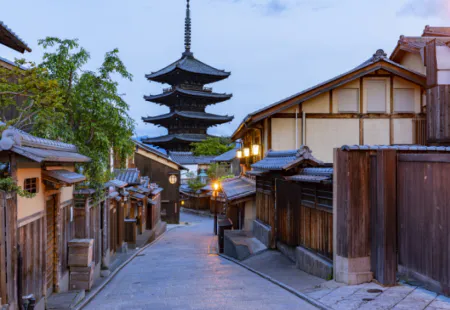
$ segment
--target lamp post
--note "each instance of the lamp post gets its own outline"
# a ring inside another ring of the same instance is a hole
[[[220,188],[220,183],[217,181],[213,183],[213,194],[214,200],[213,200],[214,218],[214,234],[217,235],[218,218],[217,211],[217,207],[216,202],[218,195],[218,191]]]

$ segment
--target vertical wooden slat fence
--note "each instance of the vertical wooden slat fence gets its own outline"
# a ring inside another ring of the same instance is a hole
[[[302,246],[322,255],[330,259],[333,257],[333,226],[332,197],[332,185],[289,182],[277,179],[276,189],[277,205],[277,237],[279,241],[290,246]]]
[[[0,295],[2,304],[9,304],[10,309],[14,309],[18,306],[17,291],[17,263],[16,259],[17,255],[17,198],[15,193],[7,193],[0,190]]]

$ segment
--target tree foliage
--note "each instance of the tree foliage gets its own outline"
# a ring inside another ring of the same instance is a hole
[[[61,139],[67,142],[75,144],[83,154],[88,156],[93,160],[84,168],[84,173],[88,176],[91,186],[99,188],[106,179],[111,149],[118,158],[124,158],[132,154],[133,146],[131,139],[134,129],[134,122],[127,113],[129,107],[118,90],[118,82],[112,78],[116,76],[132,81],[132,77],[119,57],[119,50],[115,49],[106,53],[102,65],[95,71],[84,70],[84,67],[90,58],[89,54],[84,48],[80,47],[77,40],[63,40],[53,37],[44,38],[38,42],[46,50],[40,68],[47,68],[50,78],[57,80],[59,86],[62,91],[64,113],[64,117],[55,120],[50,124],[36,127],[35,130],[39,135],[54,139]]]
[[[210,137],[205,140],[200,142],[196,142],[191,144],[193,153],[195,156],[199,156],[203,155],[208,156],[217,156],[222,154],[234,148],[234,145],[231,144],[231,139],[224,137]]]
[[[29,131],[39,123],[42,126],[50,123],[55,119],[63,117],[63,101],[62,92],[56,80],[51,78],[49,73],[46,68],[36,66],[33,62],[26,62],[24,59],[16,60],[15,65],[7,66],[0,66],[0,103],[1,119],[7,126],[12,125],[22,130]]]
[[[217,163],[212,163],[209,167],[207,171],[207,172],[209,179],[214,180],[218,180],[220,181],[225,179],[232,178],[235,176],[230,173],[230,168],[228,165]]]

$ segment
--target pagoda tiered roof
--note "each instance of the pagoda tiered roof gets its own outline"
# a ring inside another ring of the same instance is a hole
[[[169,89],[161,94],[155,95],[144,96],[144,99],[147,101],[153,102],[169,106],[173,105],[175,103],[179,102],[180,97],[192,98],[204,102],[205,105],[213,104],[221,102],[228,100],[232,97],[232,94],[225,94],[215,93],[206,89],[200,90],[190,89],[186,89],[178,86]]]
[[[218,115],[204,112],[188,111],[177,111],[161,115],[149,117],[144,117],[142,118],[144,122],[162,125],[167,123],[167,121],[173,122],[174,119],[178,118],[195,121],[202,121],[202,122],[216,125],[217,124],[221,124],[232,121],[234,117],[226,115],[227,116]]]
[[[157,82],[171,84],[177,84],[177,81],[181,80],[192,80],[197,81],[202,84],[207,84],[216,82],[225,79],[230,76],[230,73],[223,70],[219,70],[200,61],[195,58],[192,53],[183,53],[181,58],[161,70],[146,75],[147,79]]]
[[[184,134],[170,134],[168,135],[151,138],[144,138],[142,139],[143,143],[150,144],[155,144],[163,142],[183,141],[186,142],[200,142],[212,136],[205,134],[186,134],[182,133]]]

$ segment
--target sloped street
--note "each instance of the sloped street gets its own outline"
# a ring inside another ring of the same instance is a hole
[[[110,283],[89,303],[85,309],[306,309],[316,309],[313,306],[276,285],[241,267],[214,254],[210,253],[209,246],[212,239],[212,219],[182,213],[181,221],[189,224],[175,228],[168,232],[155,244],[144,251],[120,271]]]

